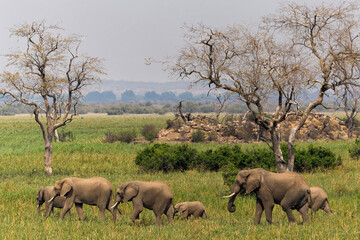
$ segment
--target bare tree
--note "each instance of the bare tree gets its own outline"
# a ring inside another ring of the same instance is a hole
[[[341,109],[345,112],[346,116],[346,120],[345,122],[348,129],[348,138],[352,138],[355,120],[356,117],[359,111],[359,104],[360,98],[359,89],[353,86],[342,86],[342,88],[337,89],[336,93],[338,97],[337,100],[338,108],[336,109]]]
[[[259,30],[253,31],[241,26],[235,26],[220,30],[202,25],[186,27],[188,43],[182,50],[176,59],[171,60],[171,72],[175,73],[182,77],[189,77],[196,83],[207,83],[209,87],[220,88],[238,94],[240,100],[245,103],[253,115],[257,124],[270,133],[271,141],[263,139],[273,150],[277,166],[279,172],[293,171],[295,158],[294,147],[296,133],[304,124],[313,109],[323,104],[324,95],[341,86],[353,85],[358,86],[359,73],[357,69],[359,56],[358,29],[358,20],[354,18],[358,6],[351,3],[343,3],[338,6],[326,5],[311,7],[294,3],[287,3],[280,9],[279,14],[265,18],[262,26]],[[291,114],[295,114],[297,121],[294,127],[290,131],[288,143],[288,162],[287,167],[280,147],[279,125]],[[305,89],[309,89],[318,93],[317,99],[309,103],[303,111],[297,111],[299,103],[297,101],[298,93]],[[277,103],[274,107],[274,114],[270,116],[265,113],[264,107],[269,98],[277,99]]]
[[[192,78],[195,83],[207,83],[209,87],[219,88],[237,94],[240,100],[245,103],[253,115],[258,125],[270,132],[271,140],[264,139],[273,150],[279,172],[286,172],[286,165],[280,147],[280,140],[278,128],[280,123],[284,121],[291,112],[298,93],[301,89],[302,83],[307,81],[306,75],[303,70],[306,62],[298,52],[294,51],[288,44],[278,44],[270,33],[266,31],[259,31],[253,32],[246,28],[238,25],[221,30],[202,25],[187,27],[187,35],[188,45],[184,47],[177,58],[171,61],[170,71],[180,76]],[[278,99],[274,115],[271,116],[265,113],[264,106],[270,97]]]
[[[8,65],[6,65],[14,71],[4,71],[1,75],[1,81],[7,86],[0,91],[7,104],[20,103],[33,107],[33,111],[36,121],[40,127],[44,141],[45,146],[44,161],[46,174],[52,175],[52,161],[53,139],[55,130],[71,122],[76,114],[76,107],[79,101],[82,96],[81,92],[85,86],[100,80],[98,75],[103,73],[102,62],[100,59],[78,54],[78,50],[82,40],[81,36],[75,35],[64,37],[59,33],[61,30],[57,25],[48,25],[43,21],[30,24],[23,24],[10,30],[12,36],[14,36],[24,41],[24,49],[16,51],[6,55],[8,59]],[[44,118],[39,114],[44,114]]]
[[[358,86],[360,74],[357,70],[358,60],[360,55],[359,48],[359,19],[358,6],[353,3],[344,2],[338,5],[324,4],[317,6],[310,6],[293,3],[288,3],[282,6],[279,14],[266,19],[266,22],[284,33],[292,39],[288,41],[292,41],[295,48],[302,52],[310,61],[312,69],[311,71],[315,78],[307,83],[307,87],[318,93],[317,99],[309,103],[297,122],[290,132],[288,144],[289,159],[288,160],[288,170],[292,172],[294,165],[294,145],[296,132],[303,126],[307,119],[310,112],[315,108],[323,104],[324,95],[331,90],[335,90],[341,86]]]

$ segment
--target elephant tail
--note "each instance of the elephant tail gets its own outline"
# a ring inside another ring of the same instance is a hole
[[[308,199],[308,205],[310,209],[311,207],[312,200],[311,197],[311,193],[310,189],[307,189]]]
[[[173,197],[171,200],[171,204],[173,209],[173,213],[172,216],[174,220],[174,218],[176,213],[175,210],[174,200]]]

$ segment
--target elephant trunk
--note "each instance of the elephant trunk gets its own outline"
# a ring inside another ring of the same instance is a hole
[[[228,211],[232,213],[236,211],[236,205],[235,207],[234,203],[236,196],[236,194],[232,196],[229,200],[228,205],[227,207]]]
[[[37,208],[38,214],[40,217],[41,213],[40,208],[40,204],[38,202]]]
[[[228,208],[228,211],[232,213],[236,211],[236,205],[235,207],[234,202],[238,193],[239,193],[241,189],[239,185],[236,183],[234,183],[231,190],[231,194],[228,196],[226,197],[229,197],[228,205],[227,210]]]

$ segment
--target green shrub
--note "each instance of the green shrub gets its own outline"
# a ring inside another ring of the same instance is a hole
[[[222,146],[214,150],[212,149],[197,153],[197,151],[186,144],[178,145],[160,144],[158,143],[146,148],[137,155],[135,162],[146,170],[154,170],[167,172],[171,171],[180,170],[196,169],[210,171],[220,171],[222,172],[225,183],[232,182],[234,177],[238,171],[242,169],[261,168],[272,171],[276,169],[276,165],[273,152],[270,148],[253,148],[249,150],[243,150],[240,145],[228,145]],[[310,145],[307,148],[299,150],[295,148],[295,162],[294,171],[298,172],[307,171],[314,169],[324,169],[333,167],[341,164],[341,158],[336,156],[331,150],[321,147]],[[284,155],[284,159],[287,159],[287,145],[282,143],[281,147]]]
[[[191,135],[191,141],[194,142],[204,142],[205,140],[205,134],[202,130],[198,129],[195,132],[194,130],[192,134]]]
[[[196,150],[191,148],[188,144],[174,145],[166,144],[168,143],[163,144],[155,143],[155,144],[146,148],[137,155],[135,159],[135,163],[140,166],[145,170],[151,170],[168,172],[172,171],[177,170],[181,171],[190,169],[194,166],[195,158],[197,154]]]
[[[295,158],[294,171],[298,172],[309,171],[313,169],[325,169],[334,167],[343,164],[340,156],[336,157],[336,155],[329,149],[319,146],[314,146],[311,144],[306,148],[308,149],[295,150]]]
[[[349,154],[351,158],[355,159],[359,159],[360,155],[360,139],[355,139],[355,142],[350,146],[349,150]]]
[[[156,127],[154,124],[146,124],[146,126],[145,124],[141,130],[141,133],[144,137],[146,140],[151,142],[156,138],[158,130],[157,132]]]
[[[59,141],[62,142],[72,142],[75,138],[75,137],[72,131],[68,131],[62,130],[61,131],[60,130],[58,134],[59,138]]]
[[[135,140],[136,136],[136,133],[134,129],[126,129],[115,133],[111,132],[105,132],[105,134],[106,138],[102,141],[110,143],[117,142],[117,141],[129,143]]]

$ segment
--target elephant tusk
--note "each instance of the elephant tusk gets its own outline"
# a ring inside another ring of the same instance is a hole
[[[113,208],[117,206],[119,202],[117,202],[110,208]]]
[[[41,206],[38,204],[37,207],[38,208]]]
[[[54,195],[48,202],[50,203],[55,197]]]
[[[227,196],[223,196],[223,198],[229,198],[235,195],[235,193],[233,193]]]

